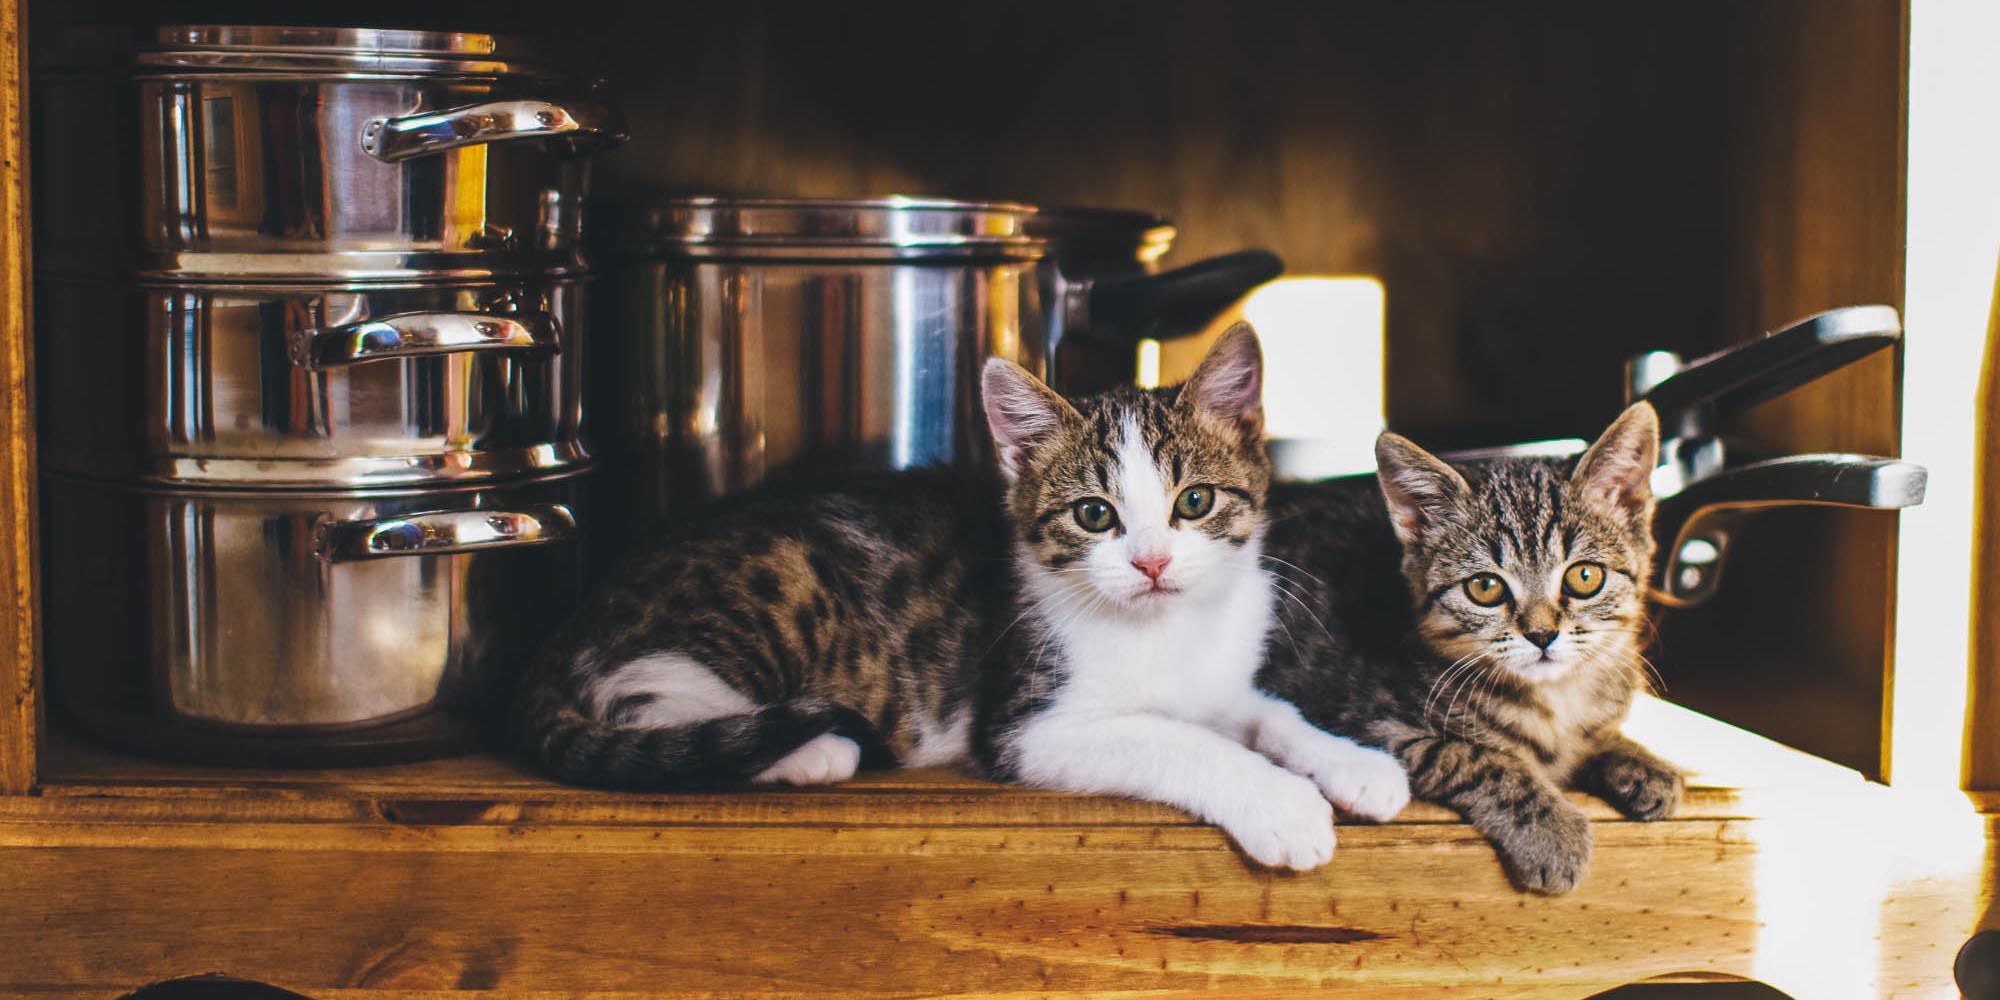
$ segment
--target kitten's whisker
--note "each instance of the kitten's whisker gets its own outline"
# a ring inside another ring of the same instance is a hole
[[[1437,696],[1452,679],[1452,675],[1465,666],[1478,654],[1468,654],[1452,661],[1452,666],[1448,666],[1430,682],[1430,690],[1424,693],[1424,711],[1420,717],[1426,725],[1430,724],[1432,708],[1436,708]]]
[[[1456,661],[1440,676],[1433,683],[1426,701],[1424,718],[1431,718],[1437,701],[1463,673],[1477,668],[1477,661],[1482,654],[1475,652],[1462,657]],[[1446,720],[1444,715],[1437,715],[1440,721]]]
[[[1305,581],[1297,581],[1301,583],[1308,581],[1323,588],[1327,587],[1325,581],[1304,568],[1294,563],[1260,552],[1259,558],[1273,562],[1296,571],[1305,577]]]
[[[1306,656],[1299,646],[1295,637],[1284,622],[1282,616],[1274,616],[1274,620],[1280,629],[1283,630],[1289,644],[1292,648],[1297,661],[1302,664],[1306,662]]]
[[[1330,643],[1335,640],[1323,622],[1302,597],[1288,589],[1284,584],[1289,583],[1293,586],[1299,586],[1294,582],[1285,580],[1273,572],[1267,578],[1273,582],[1273,590],[1291,600],[1307,618],[1314,623]]]
[[[1490,706],[1500,684],[1504,677],[1504,671],[1498,668],[1488,671],[1488,682],[1484,688],[1475,693],[1480,706]],[[1482,721],[1480,726],[1482,735],[1488,728]],[[1472,711],[1472,707],[1469,701],[1468,712]]]
[[[1072,605],[1059,611],[1068,611],[1069,615],[1059,623],[1045,622],[1045,636],[1036,649],[1037,662],[1048,645],[1078,621],[1099,609],[1108,598],[1100,592],[1096,594],[1087,602]]]
[[[1000,631],[979,658],[981,662],[997,647],[1002,639],[1024,620],[1034,614],[1049,602],[1065,598],[1088,588],[1088,582],[1068,582],[1062,587],[1030,603],[1004,628]]]
[[[1427,696],[1421,717],[1429,724],[1435,704],[1444,689],[1450,685],[1456,674],[1476,668],[1478,658],[1484,654],[1475,652],[1458,659],[1433,681]],[[1448,722],[1448,717],[1438,716],[1438,720],[1442,723]]]
[[[1475,669],[1467,673],[1464,680],[1459,684],[1446,708],[1446,719],[1448,728],[1453,719],[1457,717],[1457,705],[1460,697],[1470,692],[1478,683],[1494,673],[1498,666],[1497,661],[1493,661],[1482,651],[1474,661]],[[1459,731],[1460,735],[1470,739],[1476,735],[1460,726]],[[1472,703],[1468,698],[1467,711],[1472,711]]]
[[[1645,655],[1629,649],[1616,651],[1615,662],[1633,669],[1639,673],[1641,681],[1645,683],[1649,693],[1659,696],[1665,696],[1667,686],[1663,676],[1656,666]]]

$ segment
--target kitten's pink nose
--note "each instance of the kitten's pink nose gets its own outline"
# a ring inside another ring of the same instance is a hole
[[[1172,559],[1169,555],[1162,554],[1133,558],[1130,564],[1151,580],[1158,580]]]

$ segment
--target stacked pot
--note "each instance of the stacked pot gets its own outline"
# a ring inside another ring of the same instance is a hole
[[[583,508],[582,365],[587,279],[578,233],[588,153],[623,138],[620,117],[579,82],[538,63],[526,47],[480,34],[207,26],[170,28],[113,56],[63,59],[36,68],[37,319],[48,592],[47,664],[58,703],[98,735],[154,753],[245,763],[330,763],[408,758],[460,747],[469,735],[448,710],[490,702],[575,598]]]

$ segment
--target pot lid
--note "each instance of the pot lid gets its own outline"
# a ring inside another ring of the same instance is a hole
[[[135,48],[134,62],[143,67],[193,70],[323,72],[327,71],[474,75],[511,75],[546,72],[535,47],[522,39],[474,33],[365,28],[233,25],[175,25],[159,27]]]
[[[1046,211],[1024,203],[893,196],[874,199],[761,198],[690,197],[667,201],[647,216],[634,242],[638,252],[711,257],[785,257],[811,259],[913,259],[993,256],[1030,259],[1047,255],[1053,244],[1058,254],[1100,243],[1130,258],[1136,245],[1145,261],[1164,253],[1175,232],[1164,221],[1145,213],[1092,209]]]

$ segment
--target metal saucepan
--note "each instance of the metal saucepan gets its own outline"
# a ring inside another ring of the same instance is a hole
[[[160,28],[151,40],[120,56],[72,44],[78,54],[41,57],[34,82],[38,260],[43,273],[132,273],[167,279],[462,277],[537,273],[574,266],[585,165],[576,155],[623,139],[623,118],[583,83],[540,64],[524,43],[475,34],[298,27],[181,26]]]
[[[1283,268],[1272,253],[1248,250],[1159,274],[1149,273],[1175,233],[1163,220],[1134,211],[1042,211],[1027,205],[896,198],[864,201],[702,199],[674,201],[655,213],[620,275],[621,347],[615,370],[622,466],[640,481],[631,495],[641,527],[681,504],[740,490],[776,474],[829,462],[902,468],[985,456],[990,451],[975,393],[981,365],[990,356],[1007,357],[1073,391],[1131,378],[1137,338],[1184,334]]]
[[[568,279],[458,283],[353,283],[330,285],[122,285],[110,282],[44,280],[38,284],[43,462],[56,471],[100,478],[134,478],[157,484],[338,489],[463,482],[543,474],[579,467],[589,456],[581,435],[582,351],[586,281]]]
[[[47,652],[58,703],[104,739],[149,753],[251,764],[395,759],[461,748],[467,733],[444,709],[489,709],[489,699],[504,696],[534,645],[569,612],[579,583],[580,481],[572,476],[472,489],[319,494],[149,489],[48,475],[44,479],[49,583]]]

